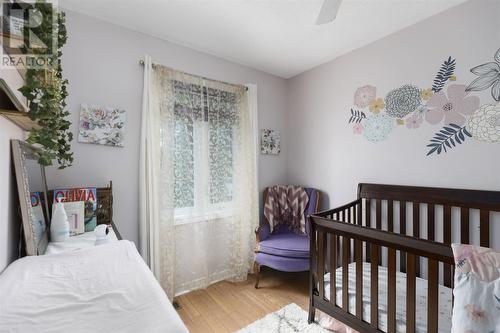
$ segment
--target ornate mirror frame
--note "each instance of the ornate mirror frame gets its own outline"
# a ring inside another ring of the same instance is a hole
[[[49,224],[47,220],[49,218],[47,198],[47,187],[44,167],[40,165],[43,188],[42,192],[44,197],[41,202],[44,215],[45,229],[40,236],[38,241],[33,224],[35,217],[32,207],[31,198],[30,183],[28,177],[27,160],[34,160],[38,163],[37,158],[35,154],[36,148],[20,140],[11,140],[13,159],[17,183],[22,221],[22,226],[24,234],[26,253],[28,255],[43,255],[48,245],[48,240]]]

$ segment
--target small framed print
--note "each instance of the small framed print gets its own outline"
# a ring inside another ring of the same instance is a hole
[[[264,154],[278,155],[279,154],[281,149],[280,144],[280,132],[276,130],[265,129],[261,129],[261,153]]]

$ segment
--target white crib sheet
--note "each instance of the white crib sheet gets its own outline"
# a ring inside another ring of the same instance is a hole
[[[416,333],[427,333],[427,280],[416,277]],[[396,278],[396,328],[397,332],[402,333],[406,332],[406,274],[397,271]],[[451,329],[452,299],[452,289],[439,285],[439,333],[449,333]],[[379,328],[387,332],[387,267],[379,266],[378,270],[379,282],[378,286],[379,290],[378,306],[379,312]],[[370,263],[363,262],[363,320],[370,323],[370,277],[371,267]],[[349,268],[349,310],[353,315],[355,312],[355,282],[356,270],[355,263],[350,263]],[[338,306],[342,306],[342,266],[336,270],[336,302]],[[330,294],[330,273],[325,274],[325,295],[329,300]]]

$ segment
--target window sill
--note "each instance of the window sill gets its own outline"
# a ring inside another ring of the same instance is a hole
[[[233,212],[224,211],[220,211],[222,212],[215,212],[203,215],[191,216],[187,215],[183,215],[175,216],[174,219],[174,225],[179,225],[204,222],[220,219],[229,218],[233,216]]]

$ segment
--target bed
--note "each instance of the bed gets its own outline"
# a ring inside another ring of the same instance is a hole
[[[61,253],[25,257],[14,262],[0,275],[0,332],[152,332],[188,332],[185,326],[151,272],[131,242],[122,240],[103,245]]]
[[[321,311],[321,322],[327,317],[342,325],[343,331],[347,328],[363,332],[377,332],[438,333],[451,331],[451,316],[454,261],[451,246],[452,241],[464,244],[475,244],[489,248],[493,221],[498,222],[500,209],[500,192],[373,184],[359,184],[357,200],[337,208],[311,215],[310,260],[310,285],[309,322],[314,322],[317,309]]]

